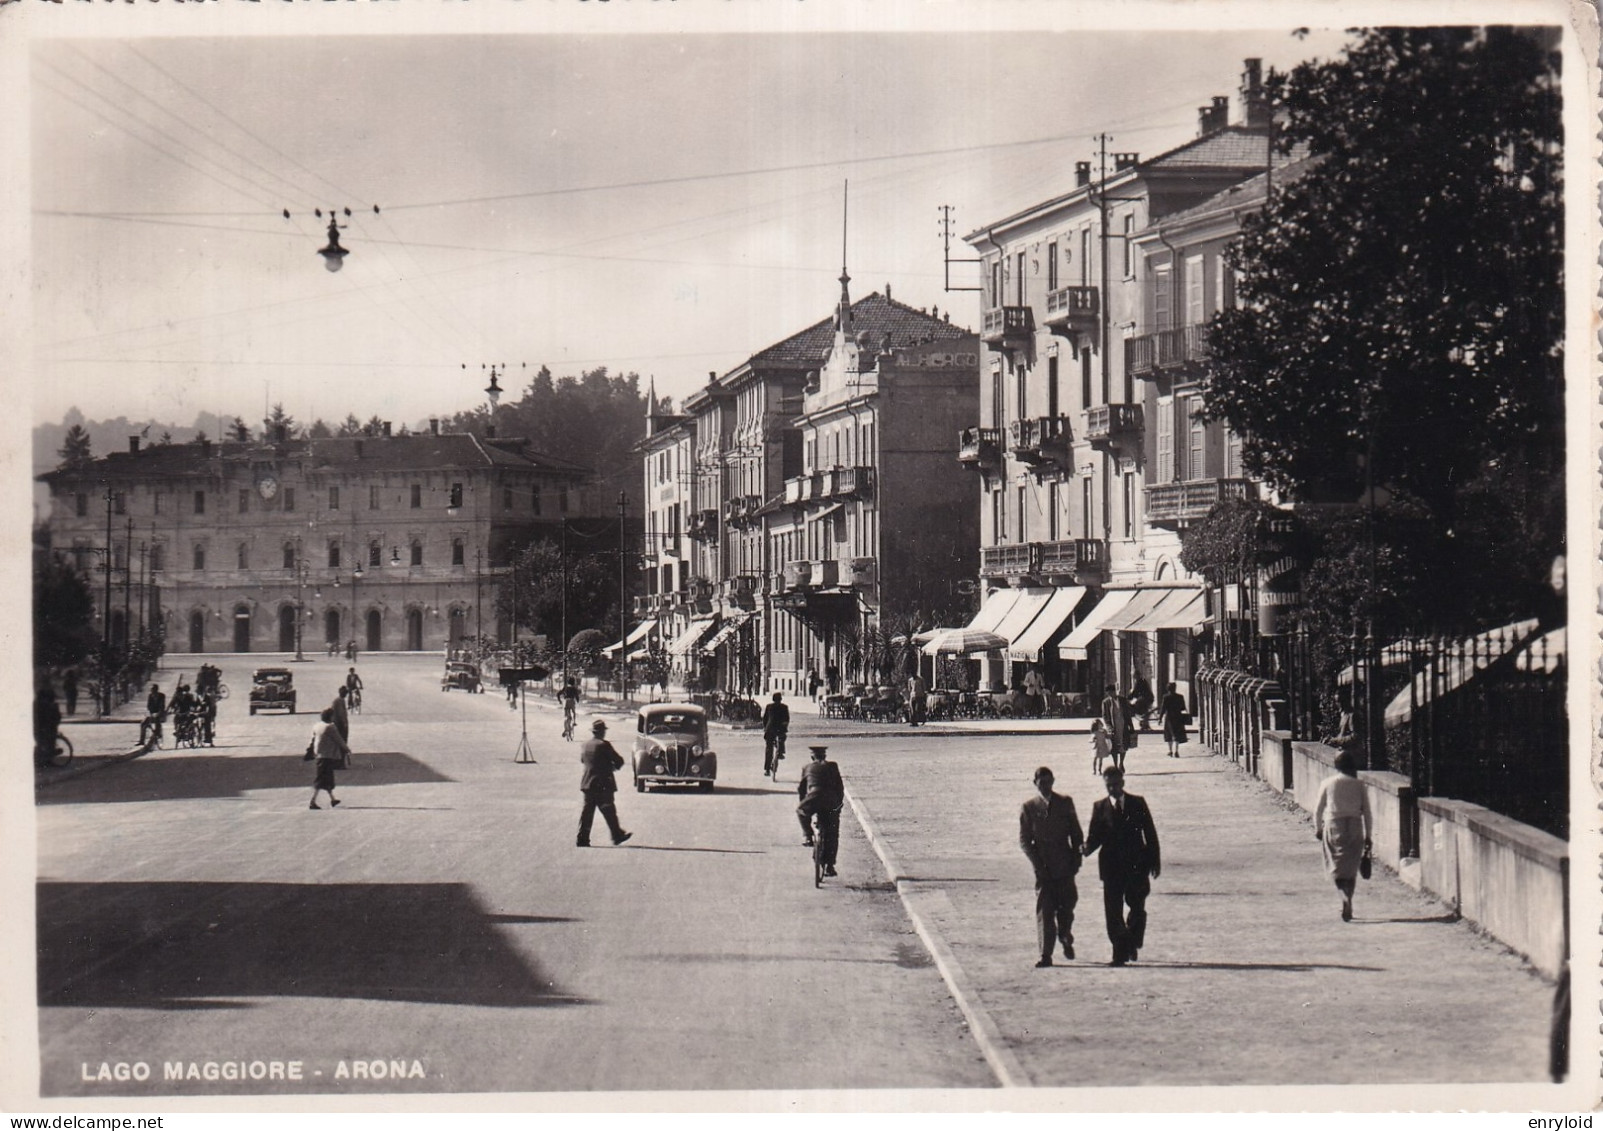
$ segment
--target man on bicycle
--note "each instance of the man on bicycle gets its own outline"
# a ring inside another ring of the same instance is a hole
[[[167,710],[167,699],[157,683],[153,683],[147,699],[147,715],[141,724],[140,741],[141,746],[151,742],[158,743],[162,740],[163,724]]]
[[[49,685],[41,685],[34,701],[34,714],[35,759],[38,766],[48,765],[54,756],[61,715],[53,690]]]
[[[761,718],[764,738],[764,776],[770,776],[777,773],[777,762],[783,759],[790,715],[788,706],[782,702],[782,693],[775,691],[769,704],[765,705]]]
[[[348,692],[349,705],[353,709],[359,709],[363,684],[355,668],[351,666],[345,679],[345,686]]]
[[[804,845],[814,846],[812,816],[817,815],[820,856],[824,875],[834,877],[837,850],[840,813],[844,803],[844,785],[837,764],[826,759],[827,746],[811,746],[811,762],[803,768],[798,785],[798,794],[801,799],[797,813],[804,832]]]
[[[571,739],[577,711],[577,703],[581,695],[580,690],[572,676],[566,676],[564,685],[559,691],[557,696],[562,706],[564,715],[563,728],[564,737]]]

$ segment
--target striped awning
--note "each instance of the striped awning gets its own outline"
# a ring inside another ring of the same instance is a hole
[[[654,618],[648,618],[635,628],[622,643],[626,648],[637,644],[656,629],[658,621]],[[617,641],[603,649],[603,653],[608,656],[616,656],[620,649],[620,645]]]
[[[717,613],[709,616],[697,618],[677,637],[669,644],[668,651],[671,655],[680,657],[688,655],[706,635],[714,629],[717,621]]]
[[[1103,623],[1110,617],[1124,609],[1138,591],[1131,589],[1105,591],[1100,600],[1059,645],[1059,658],[1071,660],[1084,660],[1088,658],[1088,646],[1102,630]]]
[[[1038,662],[1049,638],[1066,623],[1086,593],[1084,587],[1068,586],[1053,590],[1046,604],[1020,637],[1011,640],[1008,655],[1011,660],[1025,662]]]

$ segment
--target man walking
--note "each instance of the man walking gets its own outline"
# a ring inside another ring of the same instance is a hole
[[[1145,902],[1150,891],[1150,880],[1159,877],[1161,867],[1159,843],[1150,811],[1143,797],[1125,793],[1123,771],[1112,765],[1103,774],[1108,796],[1094,804],[1083,852],[1088,856],[1100,849],[1099,874],[1103,884],[1107,930],[1113,946],[1112,966],[1121,966],[1136,959],[1144,941],[1146,921]]]
[[[584,798],[576,843],[577,847],[590,847],[590,837],[595,812],[599,809],[610,831],[613,844],[618,845],[630,839],[633,834],[622,829],[617,815],[614,799],[617,789],[614,772],[624,766],[624,760],[606,738],[606,723],[598,718],[592,724],[592,738],[583,743],[580,760],[584,768],[580,787]]]
[[[1020,814],[1019,844],[1034,868],[1039,946],[1038,969],[1053,966],[1054,939],[1060,942],[1065,960],[1075,960],[1072,929],[1077,893],[1075,877],[1081,865],[1083,836],[1072,798],[1053,792],[1054,773],[1046,765],[1037,769],[1032,777],[1039,795],[1024,802]]]
[[[1113,684],[1107,684],[1101,706],[1101,715],[1108,734],[1113,765],[1123,773],[1125,756],[1129,741],[1129,721],[1126,703]]]
[[[347,700],[349,689],[341,684],[331,706],[333,724],[338,732],[342,743],[346,748],[342,765],[348,767],[350,763],[349,742],[350,727]]]
[[[775,691],[769,704],[765,705],[761,718],[764,738],[764,776],[777,776],[777,762],[784,758],[785,745],[790,719],[789,707],[782,702],[782,693]]]

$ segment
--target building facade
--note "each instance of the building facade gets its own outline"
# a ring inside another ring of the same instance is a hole
[[[187,443],[142,448],[134,437],[128,450],[40,476],[51,494],[50,535],[55,552],[88,574],[108,552],[114,564],[138,561],[152,598],[147,603],[164,625],[169,652],[289,652],[355,643],[366,650],[435,650],[472,636],[510,639],[519,626],[496,619],[496,586],[515,552],[537,538],[554,537],[566,518],[591,514],[588,470],[528,451],[525,441],[440,433],[435,422],[428,433],[347,437]]]

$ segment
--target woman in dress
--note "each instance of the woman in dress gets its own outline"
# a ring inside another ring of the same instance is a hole
[[[1167,686],[1160,708],[1164,738],[1168,745],[1168,756],[1179,758],[1178,745],[1186,743],[1188,739],[1185,723],[1187,711],[1185,698],[1178,693],[1176,683],[1170,682]]]
[[[1356,776],[1356,761],[1350,753],[1344,751],[1335,758],[1334,766],[1338,772],[1322,781],[1316,800],[1314,816],[1316,838],[1322,841],[1326,867],[1342,895],[1341,918],[1351,922],[1353,897],[1361,861],[1371,844],[1372,817],[1367,792]]]

